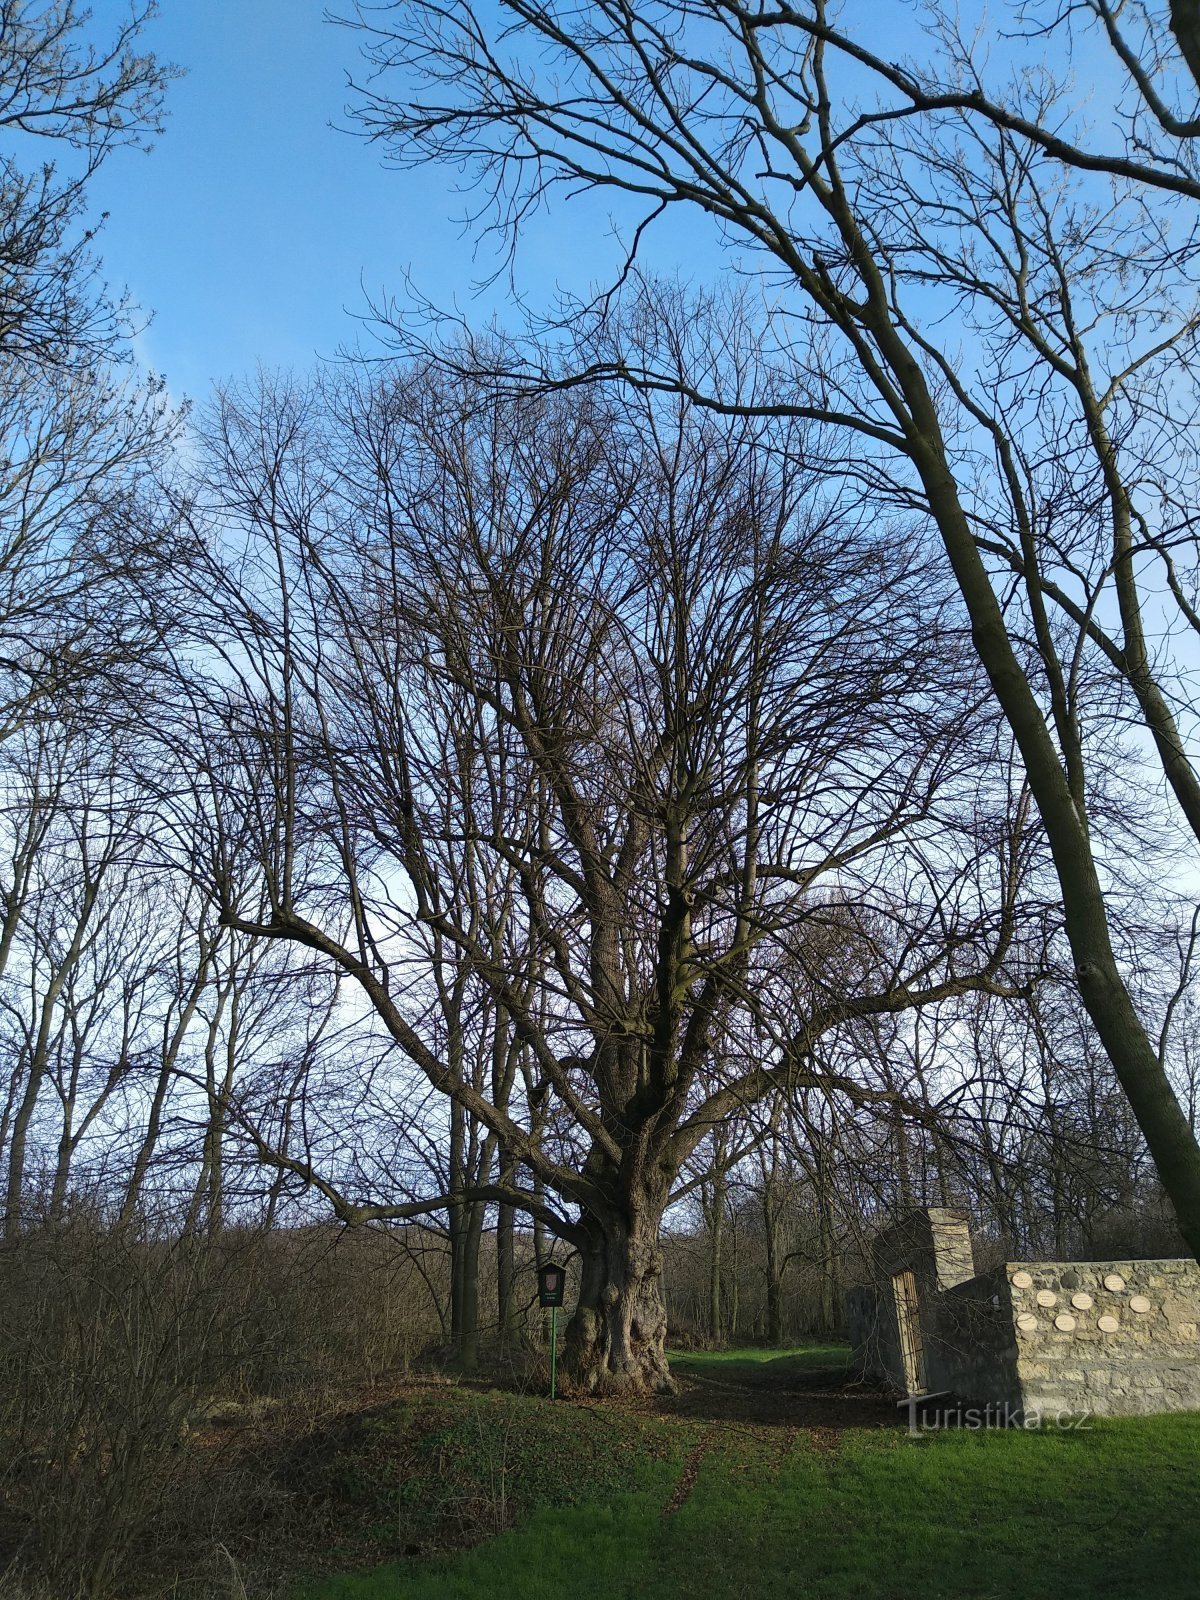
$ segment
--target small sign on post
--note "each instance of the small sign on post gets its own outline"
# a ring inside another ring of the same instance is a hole
[[[538,1296],[540,1306],[551,1309],[551,1380],[550,1399],[556,1399],[556,1374],[557,1310],[564,1302],[566,1279],[565,1267],[549,1261],[538,1268]]]

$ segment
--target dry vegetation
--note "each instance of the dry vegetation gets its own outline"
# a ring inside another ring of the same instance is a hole
[[[439,1340],[440,1328],[432,1291],[415,1252],[381,1235],[343,1236],[332,1230],[225,1235],[219,1242],[155,1238],[149,1230],[113,1229],[84,1215],[64,1227],[35,1230],[0,1249],[0,1564],[43,1576],[65,1594],[76,1583],[88,1594],[164,1589],[211,1565],[211,1583],[220,1593],[222,1549],[245,1542],[248,1530],[310,1541],[303,1496],[282,1487],[271,1463],[329,1418],[376,1391],[385,1374],[392,1383]]]

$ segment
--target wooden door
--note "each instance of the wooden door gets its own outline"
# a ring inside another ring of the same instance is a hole
[[[927,1382],[915,1277],[911,1271],[904,1271],[893,1278],[900,1346],[904,1369],[905,1381],[910,1394],[927,1393]]]

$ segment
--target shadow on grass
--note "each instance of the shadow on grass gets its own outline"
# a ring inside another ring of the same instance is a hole
[[[782,1351],[768,1348],[707,1352],[689,1352],[671,1357],[671,1368],[680,1385],[678,1394],[660,1405],[663,1412],[680,1418],[742,1424],[757,1428],[828,1429],[899,1427],[903,1420],[890,1396],[878,1385],[858,1380],[852,1370],[849,1346],[841,1344],[819,1344]]]

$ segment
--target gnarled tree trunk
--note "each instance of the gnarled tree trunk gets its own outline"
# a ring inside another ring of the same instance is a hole
[[[661,1283],[663,1258],[658,1236],[663,1205],[648,1204],[644,1207],[628,1208],[620,1220],[585,1218],[581,1227],[587,1238],[583,1248],[578,1300],[567,1330],[563,1371],[576,1386],[593,1394],[671,1392],[675,1386],[669,1372],[665,1349],[667,1323]]]

